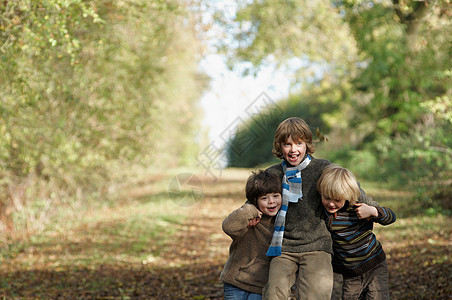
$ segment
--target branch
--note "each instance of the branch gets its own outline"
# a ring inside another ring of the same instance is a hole
[[[429,6],[427,1],[417,1],[414,3],[413,10],[409,15],[405,15],[400,8],[399,0],[392,0],[395,14],[397,15],[401,23],[407,25],[406,33],[409,35],[415,34],[419,25],[421,19],[427,14],[428,10],[428,6]]]
[[[406,18],[407,27],[406,31],[408,35],[412,35],[416,33],[421,19],[427,14],[428,10],[428,4],[425,0],[420,2],[415,2],[415,7],[413,12],[409,14]]]
[[[401,23],[404,23],[405,22],[405,18],[403,14],[400,9],[399,2],[399,0],[393,0],[394,8],[396,14],[399,18]]]

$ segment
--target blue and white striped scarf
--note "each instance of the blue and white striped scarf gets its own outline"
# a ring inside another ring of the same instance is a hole
[[[282,164],[283,170],[282,189],[283,187],[282,203],[281,207],[276,217],[273,234],[270,246],[266,254],[268,256],[279,256],[282,252],[282,244],[285,224],[285,220],[289,202],[297,203],[299,198],[303,197],[302,190],[302,184],[301,171],[307,167],[311,161],[311,158],[308,154],[305,159],[296,167],[287,167],[287,163],[283,160]]]

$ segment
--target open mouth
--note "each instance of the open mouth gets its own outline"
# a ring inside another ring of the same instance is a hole
[[[289,155],[288,157],[290,161],[296,161],[298,159],[299,155],[297,154],[291,154],[293,155]]]

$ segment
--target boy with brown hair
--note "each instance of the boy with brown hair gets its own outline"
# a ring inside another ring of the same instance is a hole
[[[240,299],[257,300],[262,299],[262,290],[267,281],[270,258],[265,255],[271,240],[274,224],[274,218],[280,209],[281,203],[281,182],[277,176],[265,170],[260,170],[251,174],[247,181],[245,190],[248,202],[225,218],[222,225],[224,232],[232,238],[232,242],[229,251],[229,257],[220,276],[221,281],[224,283],[224,299]]]
[[[356,179],[352,172],[337,165],[333,164],[325,168],[317,183],[317,189],[321,195],[324,208],[327,227],[332,234],[334,255],[332,263],[334,271],[343,275],[342,299],[389,299],[388,270],[385,253],[380,243],[372,231],[374,222],[384,225],[392,224],[396,220],[396,216],[390,208],[370,206],[364,203],[357,203],[360,193],[359,187]]]
[[[325,167],[331,164],[329,161],[312,157],[315,149],[310,128],[302,118],[293,117],[287,119],[280,123],[275,133],[272,152],[277,157],[283,160],[281,164],[272,165],[267,170],[277,175],[282,182],[283,188],[283,197],[281,210],[276,218],[273,237],[267,255],[273,257],[270,264],[269,277],[268,282],[264,289],[264,299],[287,299],[290,293],[291,286],[296,282],[297,286],[297,299],[330,299],[333,285],[333,272],[331,262],[333,252],[331,236],[323,219],[324,210],[321,201],[321,197],[316,188],[317,181]],[[378,206],[371,198],[366,196],[364,191],[360,190],[359,201]]]

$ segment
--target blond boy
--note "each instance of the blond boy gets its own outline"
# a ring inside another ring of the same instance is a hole
[[[334,255],[332,260],[333,270],[343,275],[342,299],[389,299],[388,270],[385,253],[380,242],[376,238],[372,231],[374,222],[387,226],[396,220],[396,216],[391,209],[383,207],[376,207],[357,202],[360,195],[360,190],[356,179],[350,171],[337,165],[333,164],[326,167],[317,183],[317,188],[322,197],[322,203],[325,209],[325,218],[328,229],[332,234]]]

